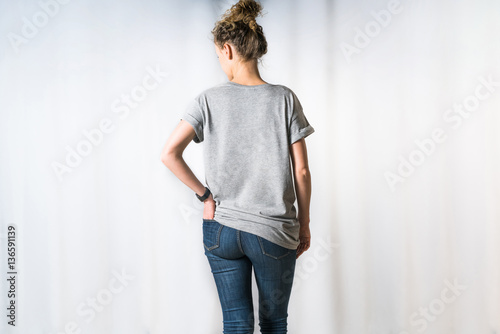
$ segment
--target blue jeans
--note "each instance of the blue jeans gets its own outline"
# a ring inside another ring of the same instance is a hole
[[[223,225],[212,219],[203,219],[203,242],[206,255],[214,277],[223,314],[223,334],[254,334],[254,321],[251,278],[253,268],[259,293],[259,325],[262,333],[282,334],[287,333],[287,312],[292,286],[296,260],[296,250],[283,247],[261,237]]]

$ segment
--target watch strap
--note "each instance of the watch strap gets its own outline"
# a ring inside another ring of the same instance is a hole
[[[210,195],[211,193],[208,187],[205,187],[205,193],[201,196],[199,196],[196,192],[195,194],[198,199],[202,202],[206,200]]]

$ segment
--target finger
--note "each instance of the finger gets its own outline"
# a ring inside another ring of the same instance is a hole
[[[299,255],[300,256],[301,253],[302,255],[302,251],[299,249],[297,249],[297,259]]]
[[[304,243],[305,244],[301,244],[301,251],[302,253],[306,251],[309,247],[309,245]]]
[[[299,247],[297,249],[297,257],[299,256],[304,252],[303,248],[299,245]]]
[[[297,248],[297,253],[296,251],[297,255],[296,258],[298,258],[302,252],[302,251],[300,244]]]
[[[298,253],[297,254],[296,259],[300,258],[299,257],[302,253],[302,252]]]

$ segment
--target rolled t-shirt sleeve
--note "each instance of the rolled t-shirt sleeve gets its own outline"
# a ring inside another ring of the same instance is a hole
[[[200,104],[199,97],[197,97],[191,100],[181,115],[181,119],[187,121],[194,128],[195,134],[193,140],[195,143],[199,143],[203,142],[204,138],[203,134],[204,122],[203,111]]]
[[[292,110],[290,123],[289,130],[289,135],[290,145],[302,138],[304,138],[311,134],[316,130],[312,127],[309,123],[304,113],[300,102],[296,95],[292,91]]]

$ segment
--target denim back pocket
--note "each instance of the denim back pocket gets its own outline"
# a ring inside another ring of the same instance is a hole
[[[220,236],[223,226],[223,225],[212,219],[203,219],[203,242],[205,249],[209,251],[219,247],[220,241]]]
[[[279,245],[259,236],[257,236],[261,249],[263,254],[273,258],[276,259],[280,259],[288,255],[288,254],[292,253],[292,250]]]

